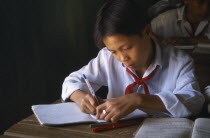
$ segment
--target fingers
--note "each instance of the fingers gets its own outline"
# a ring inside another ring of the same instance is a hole
[[[130,97],[129,99],[127,94],[126,96],[122,96],[105,102],[102,104],[96,107],[96,115],[97,119],[104,119],[106,121],[116,122],[121,118],[127,115],[133,111],[138,107],[134,105],[130,99],[134,99],[132,98],[137,96],[136,95],[132,95],[128,96]],[[103,113],[103,110],[107,111],[105,112],[107,113]]]
[[[167,39],[164,41],[165,45],[169,46],[170,45],[175,45],[177,42],[179,38],[174,37],[176,38],[171,38]]]
[[[98,105],[98,104],[94,98],[91,94],[88,94],[88,99],[91,105],[95,107]]]
[[[97,104],[95,100],[92,96],[91,94],[87,94],[81,101],[80,106],[81,111],[85,113],[92,114],[96,114],[96,108]]]
[[[105,121],[115,123],[120,119],[120,114],[116,114],[115,112],[111,112],[107,114],[104,119]]]
[[[96,109],[96,118],[98,119],[102,119],[108,122],[116,122],[120,119],[122,114],[120,110],[114,109],[110,106],[107,105],[109,105],[108,102],[104,102],[106,103],[99,105]]]
[[[105,102],[103,99],[97,96],[99,103],[101,104]]]
[[[105,115],[103,112],[104,109],[106,109],[106,104],[104,103],[100,105],[96,108],[96,118],[98,119],[102,119],[106,116]],[[107,111],[106,110],[106,112],[107,112]]]
[[[102,109],[102,112],[99,116],[99,118],[104,120],[108,122],[112,122],[115,123],[121,118],[121,114],[118,112],[113,111],[115,110],[109,111],[108,109],[104,110],[107,112],[105,114]]]
[[[110,119],[112,123],[115,123],[119,121],[121,117],[119,116],[121,115],[115,115]],[[105,119],[106,119],[106,118],[105,117]]]
[[[92,114],[95,115],[96,114],[96,110],[93,108],[91,108],[87,106],[83,106],[81,109],[81,111],[88,114]]]

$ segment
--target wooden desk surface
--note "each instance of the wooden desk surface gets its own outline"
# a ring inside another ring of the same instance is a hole
[[[41,126],[34,115],[32,115],[28,117],[15,124],[7,130],[5,132],[3,136],[17,137],[28,137],[26,138],[35,137],[60,137],[58,138],[73,137],[75,138],[84,137],[82,138],[86,137],[95,138],[93,137],[107,138],[112,137],[112,138],[116,137],[125,138],[129,138],[133,137],[133,133],[138,129],[141,123],[137,125],[130,126],[122,128],[118,128],[111,130],[99,132],[93,133],[95,132],[92,132],[89,126],[89,124],[71,125],[51,127],[52,126]]]

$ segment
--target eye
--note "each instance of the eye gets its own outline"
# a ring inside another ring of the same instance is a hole
[[[117,53],[114,51],[110,53],[115,54]]]
[[[127,46],[129,47],[125,47],[124,50],[128,50],[132,48],[132,46]]]

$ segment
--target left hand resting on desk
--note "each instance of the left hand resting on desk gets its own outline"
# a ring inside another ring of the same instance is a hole
[[[102,104],[97,106],[96,109],[96,117],[99,119],[103,119],[108,122],[109,121],[113,122],[114,123],[116,122],[125,116],[132,112],[136,109],[149,109],[156,110],[164,112],[168,112],[165,106],[160,98],[156,95],[149,95],[134,93],[130,94],[129,94],[113,99],[109,100]],[[107,111],[106,112],[104,115],[103,110]]]
[[[140,102],[141,104],[141,99],[139,95],[140,94],[134,93],[126,95],[113,99],[112,99],[98,106],[97,105],[96,112],[96,117],[99,119],[103,119],[108,122],[108,121],[115,122],[116,122],[121,118],[127,115],[132,112],[139,107]],[[103,112],[104,109],[107,113],[105,115]]]

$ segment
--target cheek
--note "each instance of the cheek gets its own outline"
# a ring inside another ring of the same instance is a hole
[[[142,56],[144,52],[142,52],[142,50],[138,48],[137,49],[133,49],[131,53],[130,52],[130,57],[134,60],[138,60],[138,61],[142,59]]]
[[[115,55],[113,55],[115,59],[116,59],[121,62],[119,56]]]
[[[120,57],[120,54],[113,54],[114,58],[121,62],[122,62],[120,59],[121,55]]]

